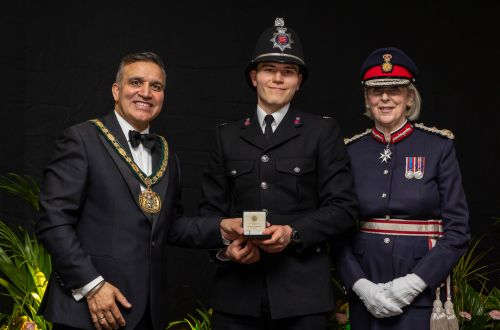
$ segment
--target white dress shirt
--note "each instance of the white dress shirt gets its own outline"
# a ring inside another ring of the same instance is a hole
[[[285,106],[279,110],[271,114],[274,118],[274,120],[271,125],[272,131],[274,132],[281,122],[285,116],[289,109],[290,105],[290,103]],[[264,134],[266,124],[264,119],[267,114],[267,113],[258,106],[257,107],[257,115],[259,123]]]

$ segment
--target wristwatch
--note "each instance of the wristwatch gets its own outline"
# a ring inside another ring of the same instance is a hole
[[[292,244],[296,244],[301,243],[301,240],[299,232],[293,227],[290,226],[291,230],[292,228],[291,238],[291,242]]]

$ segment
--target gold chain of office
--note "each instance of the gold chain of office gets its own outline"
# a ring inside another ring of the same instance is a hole
[[[159,181],[163,176],[167,168],[168,160],[168,143],[162,136],[158,136],[162,145],[160,166],[157,171],[148,176],[146,175],[126,152],[114,136],[99,119],[92,119],[91,122],[96,125],[99,131],[115,149],[118,154],[122,157],[133,172],[136,178],[147,188],[139,194],[139,200],[138,198],[139,206],[146,212],[152,214],[160,213],[161,207],[161,200],[157,193],[156,193],[150,188]]]

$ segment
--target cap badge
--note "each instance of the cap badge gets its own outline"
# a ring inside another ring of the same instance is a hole
[[[294,42],[291,37],[291,33],[286,33],[287,29],[284,25],[284,19],[282,18],[276,18],[275,23],[276,31],[278,31],[273,34],[273,36],[270,40],[273,44],[273,48],[278,48],[283,52],[286,48],[292,49],[291,44],[295,43]]]
[[[392,72],[393,68],[393,66],[391,62],[390,62],[392,58],[392,55],[388,53],[387,53],[382,56],[384,60],[384,62],[381,66],[384,73],[388,73]]]

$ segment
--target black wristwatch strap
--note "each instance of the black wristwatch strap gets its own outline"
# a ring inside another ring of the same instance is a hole
[[[301,240],[299,232],[295,229],[296,228],[290,227],[292,228],[291,241],[294,245],[295,244],[301,243]]]

